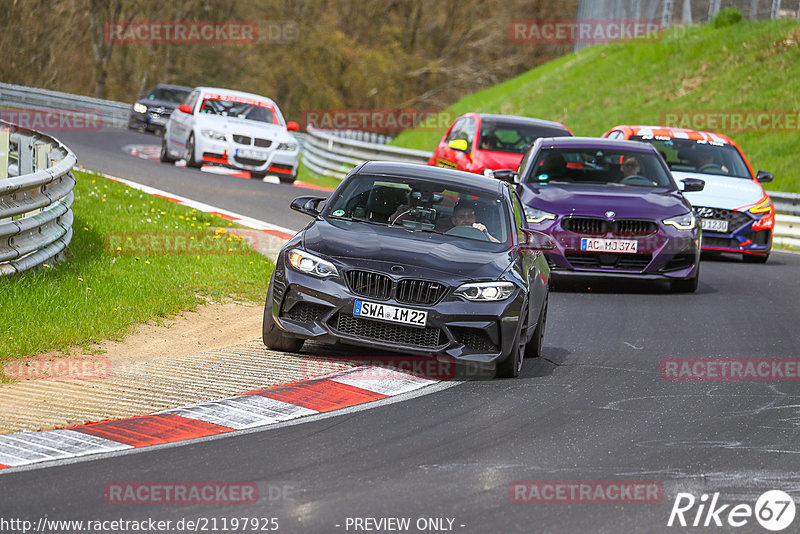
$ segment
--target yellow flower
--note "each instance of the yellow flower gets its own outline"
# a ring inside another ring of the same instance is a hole
[[[85,289],[90,290],[91,290],[91,287],[86,286],[88,287]]]
[[[102,198],[101,200],[102,202],[106,202],[106,198]]]
[[[80,281],[83,281],[83,278],[82,277],[78,277],[79,282]]]
[[[83,229],[87,231],[88,231],[88,227],[84,227]]]
[[[145,264],[149,265],[151,262],[149,260],[145,260]]]
[[[43,267],[48,268],[50,268],[50,265],[45,263],[44,262]]]
[[[197,219],[197,218],[193,216],[192,219],[194,221],[198,220]]]
[[[121,251],[121,247],[117,246],[115,250],[120,251]]]
[[[252,261],[249,262],[250,266],[251,265],[255,263]]]
[[[97,181],[93,179],[92,182],[93,184]]]

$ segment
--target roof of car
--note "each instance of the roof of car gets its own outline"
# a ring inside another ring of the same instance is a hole
[[[158,88],[174,89],[181,90],[189,92],[193,90],[193,88],[191,87],[179,85],[169,84],[157,84],[157,85],[153,87],[153,89]]]
[[[499,194],[503,183],[499,180],[472,173],[428,165],[379,161],[370,161],[365,163],[358,169],[357,174],[396,176],[432,180],[443,184],[474,189],[494,194]]]
[[[275,105],[275,103],[271,98],[256,94],[223,88],[207,87],[200,86],[193,89],[203,92],[214,93],[226,95],[265,101]]]
[[[679,139],[686,139],[722,143],[735,145],[732,139],[725,135],[711,132],[679,128],[660,126],[634,125],[620,125],[612,128],[608,131],[619,130],[627,131],[628,135],[645,136],[658,136]]]
[[[593,137],[552,137],[548,138],[543,138],[537,141],[544,148],[576,147],[581,148],[610,148],[626,150],[633,150],[645,152],[655,152],[656,150],[652,145],[643,142],[603,138]]]
[[[514,123],[550,127],[567,130],[564,125],[558,122],[535,118],[508,115],[477,113],[473,113],[483,119],[506,122],[507,123]]]

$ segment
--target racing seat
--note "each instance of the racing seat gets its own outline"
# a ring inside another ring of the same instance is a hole
[[[389,222],[389,218],[397,209],[401,205],[407,203],[408,199],[406,190],[394,187],[386,186],[376,186],[370,193],[367,202],[367,214],[369,219],[375,222]]]

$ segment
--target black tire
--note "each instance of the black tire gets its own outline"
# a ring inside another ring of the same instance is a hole
[[[301,338],[296,338],[287,334],[278,328],[272,315],[272,282],[270,282],[270,288],[268,291],[264,312],[262,328],[262,338],[263,342],[269,349],[286,352],[299,352],[303,345],[305,340]]]
[[[695,292],[699,284],[699,273],[700,269],[698,263],[695,270],[695,274],[692,278],[679,280],[672,280],[670,284],[670,288],[672,292],[681,293],[691,293]]]
[[[159,158],[161,163],[169,163],[171,164],[178,160],[170,156],[167,150],[166,143],[166,138],[162,137],[161,149]]]
[[[197,162],[195,158],[194,134],[192,133],[189,137],[186,144],[187,155],[186,162],[187,167],[199,169],[202,165],[202,162]]]
[[[545,301],[540,316],[539,321],[532,337],[526,345],[524,355],[525,358],[537,358],[542,355],[542,351],[548,308],[548,303],[549,297],[545,297]]]
[[[296,174],[290,175],[279,174],[278,176],[279,180],[281,183],[290,184],[294,183],[296,179]]]
[[[744,254],[743,259],[744,263],[764,264],[768,261],[770,253],[763,255],[756,255]]]
[[[522,333],[527,329],[527,323],[528,311],[526,305],[514,342],[511,353],[508,357],[496,366],[495,376],[498,378],[515,378],[519,376],[527,347]]]

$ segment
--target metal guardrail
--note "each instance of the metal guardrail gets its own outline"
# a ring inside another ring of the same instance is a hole
[[[363,132],[340,132],[319,130],[309,127],[302,156],[302,163],[312,171],[320,175],[331,176],[341,179],[356,166],[363,161],[377,160],[392,161],[421,164],[427,164],[433,152],[391,146],[384,144],[388,139],[383,140],[378,134],[371,134]],[[362,138],[372,136],[376,139],[384,142],[372,142],[354,139],[360,134]]]
[[[8,107],[21,109],[70,110],[86,112],[90,110],[100,115],[102,119],[102,125],[119,128],[127,128],[130,114],[131,104],[94,98],[55,91],[4,83],[0,83],[0,105]]]
[[[773,191],[766,191],[772,200],[777,213],[800,216],[800,194],[796,193],[789,193]]]
[[[73,216],[71,209],[74,198],[73,191],[75,179],[71,172],[77,161],[75,155],[56,139],[0,120],[0,276],[21,272],[48,262],[58,261],[71,241]]]

